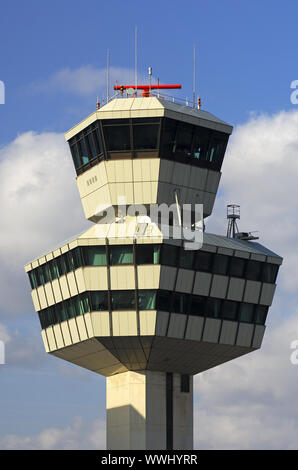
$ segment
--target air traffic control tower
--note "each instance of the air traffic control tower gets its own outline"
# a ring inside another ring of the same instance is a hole
[[[26,265],[31,285],[33,303],[40,320],[45,352],[106,376],[107,449],[176,449],[185,450],[193,448],[193,376],[199,373],[261,348],[268,310],[274,296],[276,277],[283,259],[257,242],[203,232],[203,246],[197,250],[185,249],[184,240],[164,237],[159,220],[124,214],[119,208],[119,195],[130,206],[160,204],[187,204],[203,204],[203,217],[209,217],[212,211],[221,175],[221,167],[232,127],[206,111],[167,100],[147,89],[142,96],[120,94],[66,133],[77,175],[76,179],[85,215],[93,224],[88,230]],[[114,209],[114,217],[102,217],[102,209]]]

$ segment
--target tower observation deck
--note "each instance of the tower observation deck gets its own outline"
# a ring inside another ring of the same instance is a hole
[[[139,213],[140,205],[148,211],[152,205],[189,205],[194,226],[197,222],[194,205],[203,204],[203,218],[211,215],[221,176],[221,168],[232,127],[206,111],[175,103],[149,92],[149,96],[119,96],[97,110],[66,133],[77,176],[76,180],[86,218],[93,223],[88,230],[24,266],[31,282],[33,304],[41,323],[41,332],[46,352],[105,376],[107,385],[107,449],[193,449],[193,375],[261,348],[266,319],[275,292],[277,272],[283,259],[259,243],[203,232],[200,249],[187,249],[183,235],[179,239],[165,235],[159,220]],[[169,219],[169,227],[176,223]]]

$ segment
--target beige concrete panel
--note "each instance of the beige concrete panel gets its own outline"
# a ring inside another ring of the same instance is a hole
[[[116,161],[114,160],[108,160],[110,161],[106,161],[106,167],[107,179],[109,183],[115,183],[116,181]]]
[[[236,278],[231,277],[230,279],[227,297],[227,299],[237,301],[242,301],[243,293],[245,284],[245,280],[244,279]]]
[[[57,346],[58,350],[59,348],[63,348],[65,345],[64,343],[61,329],[60,324],[58,324],[53,326],[53,330],[56,341]]]
[[[38,262],[39,261],[35,260],[33,262],[32,260],[31,266],[32,264],[32,269],[34,269],[39,266]]]
[[[260,304],[270,306],[272,303],[276,287],[276,285],[275,284],[263,283],[262,286],[260,301]]]
[[[246,252],[242,250],[235,250],[234,255],[236,257],[248,259],[250,257],[250,253],[248,252]]]
[[[149,202],[147,201],[146,201],[143,195],[143,183],[141,182],[135,182],[133,183],[134,187],[134,202],[137,204],[143,204]]]
[[[69,250],[71,250],[77,247],[78,245],[77,240],[75,240],[73,241],[68,243],[69,246]]]
[[[175,281],[177,269],[178,268],[166,266],[161,266],[160,273],[160,283],[159,288],[161,289],[168,290],[172,291],[174,288]]]
[[[158,160],[160,161],[159,174],[159,178],[158,178],[160,182],[164,182],[169,183],[172,181],[172,176],[174,169],[174,162],[167,160],[161,159],[163,160]]]
[[[218,341],[220,328],[221,324],[221,320],[220,319],[206,318],[205,321],[204,329],[203,334],[203,341],[215,343],[219,342]]]
[[[90,338],[94,336],[93,331],[92,323],[91,318],[91,314],[89,313],[85,313],[84,316],[87,332],[88,337]]]
[[[58,303],[62,301],[63,300],[62,297],[59,283],[58,279],[56,279],[52,281],[52,285],[55,301],[55,303]]]
[[[133,180],[137,182],[141,182],[142,180],[142,173],[141,160],[139,159],[134,159],[132,160],[133,170]]]
[[[24,266],[25,272],[27,273],[32,270],[32,266],[31,263],[28,263],[28,264]]]
[[[63,300],[70,298],[71,295],[70,294],[68,286],[67,281],[66,275],[63,275],[58,279],[60,286],[61,291]]]
[[[210,294],[211,297],[220,298],[225,298],[227,290],[228,282],[229,278],[227,276],[217,275],[213,275],[213,276]]]
[[[179,269],[176,284],[176,286],[175,290],[179,292],[190,293],[191,293],[192,288],[193,284],[193,280],[195,273],[195,272],[190,270],[184,269]]]
[[[43,256],[41,257],[40,257],[38,261],[39,261],[39,265],[42,265],[46,263],[46,258],[47,257]]]
[[[239,323],[239,325],[236,343],[239,346],[250,347],[251,345],[254,327],[254,325],[253,324]]]
[[[203,201],[203,210],[204,214],[211,214],[213,207],[216,195],[215,193],[204,192]]]
[[[133,185],[131,182],[126,182],[128,183],[124,183],[124,191],[123,195],[125,195],[126,199],[126,203],[129,205],[134,204],[134,200]]]
[[[152,310],[150,311],[146,310],[144,311],[140,311],[139,313],[140,325],[140,335],[147,336],[151,336],[155,335],[157,312]]]
[[[212,275],[209,273],[201,272],[197,272],[196,274],[194,287],[193,292],[196,295],[205,295],[205,296],[209,295],[210,286],[211,282]]]
[[[38,297],[37,292],[36,288],[35,290],[34,288],[31,292],[32,299],[35,311],[37,312],[37,311],[41,310],[41,308]]]
[[[140,289],[158,289],[159,287],[159,283],[161,266],[159,265],[139,265],[138,267],[137,265],[138,287]]]
[[[75,270],[74,273],[76,280],[76,281],[78,288],[79,293],[84,292],[86,289],[84,276],[84,272],[83,269],[85,268],[79,268]]]
[[[137,336],[137,315],[136,311],[113,311],[112,314],[113,336]]]
[[[169,313],[167,312],[158,311],[157,313],[156,330],[155,334],[158,336],[164,336],[166,335],[169,317]]]
[[[205,244],[203,244],[202,250],[205,251],[213,253],[216,253],[216,246]],[[203,235],[203,241],[204,239],[204,233]]]
[[[79,334],[75,318],[71,318],[73,319],[69,319],[68,322],[70,332],[72,340],[72,343],[76,343],[80,341]]]
[[[235,343],[237,331],[238,323],[233,321],[223,320],[221,330],[219,343],[224,344],[234,345]]]
[[[40,286],[36,289],[38,296],[41,309],[47,308],[48,307],[46,298],[45,293],[44,286]]]
[[[49,351],[52,351],[57,349],[57,347],[54,334],[53,332],[53,328],[51,327],[49,327],[44,330],[46,334],[49,348]]]
[[[107,267],[103,266],[89,266],[83,268],[83,274],[85,282],[85,290],[107,290],[108,288],[107,275]]]
[[[78,289],[76,283],[74,272],[70,272],[66,274],[67,279],[70,292],[71,296],[74,296],[79,294]]]
[[[255,348],[260,348],[262,343],[263,338],[265,331],[265,326],[263,325],[256,325],[255,328],[253,340],[252,347]]]
[[[261,286],[261,283],[256,281],[252,281],[248,280],[246,283],[244,295],[244,302],[253,303],[258,303]]]
[[[46,330],[42,330],[41,332],[42,338],[44,344],[45,350],[48,353],[50,351],[47,338],[45,331]]]
[[[107,311],[104,311],[100,312],[91,312],[91,319],[94,336],[99,337],[111,336],[110,335],[110,323],[109,312]]]
[[[210,170],[208,170],[208,174],[206,183],[205,190],[211,193],[216,193],[218,189],[219,181],[220,181],[221,173],[216,171]]]
[[[276,264],[280,265],[282,263],[282,259],[278,257],[271,256],[267,256],[267,262],[269,263]]]
[[[51,252],[47,254],[46,257],[46,261],[51,261],[54,257],[53,258],[53,253]]]
[[[208,170],[206,169],[201,168],[197,167],[192,167],[191,172],[189,184],[192,188],[204,190],[206,183],[208,175]]]
[[[190,315],[188,318],[187,326],[186,330],[185,339],[200,341],[202,336],[202,332],[204,323],[204,318],[202,317]]]
[[[187,317],[187,316],[183,314],[171,313],[170,316],[169,326],[167,335],[168,337],[177,338],[183,338],[184,336],[185,328]]]
[[[159,176],[160,164],[161,160],[158,158],[153,158],[149,160],[150,162],[150,177],[151,181],[159,181]]]
[[[266,260],[266,255],[251,253],[250,258],[250,259],[262,262],[265,262]]]
[[[72,341],[69,328],[68,323],[67,321],[64,321],[60,323],[62,333],[64,341],[65,346],[68,346],[72,344]]]
[[[173,173],[172,180],[171,182],[175,185],[179,186],[183,186],[185,187],[189,185],[190,173],[191,169],[190,165],[184,164],[175,161]]]
[[[135,289],[135,277],[134,266],[130,265],[119,265],[115,266],[111,266],[110,269],[111,289],[119,290],[124,289]]]
[[[233,256],[233,250],[229,248],[223,247],[218,247],[218,253],[221,254],[231,256]]]
[[[61,253],[63,254],[69,251],[69,249],[68,244],[64,245],[59,249],[61,249]]]
[[[86,327],[83,314],[79,316],[77,316],[76,319],[78,329],[81,342],[89,338],[88,337],[88,336]]]
[[[55,299],[54,299],[52,287],[50,282],[49,282],[44,285],[44,286],[46,298],[48,306],[55,304]]]

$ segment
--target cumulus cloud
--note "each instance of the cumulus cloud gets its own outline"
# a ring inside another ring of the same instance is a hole
[[[296,196],[298,175],[298,132],[298,111],[283,111],[273,116],[262,115],[253,118],[247,123],[236,128],[231,138],[225,159],[221,184],[221,193],[216,201],[215,212],[207,226],[207,230],[222,230],[226,210],[225,206],[229,203],[237,203],[241,205],[241,211],[240,230],[259,230],[261,236],[260,241],[285,258],[279,281],[280,286],[285,290],[294,292],[297,288],[296,281],[298,277],[298,200]]]
[[[84,230],[88,225],[84,218],[75,181],[75,174],[70,153],[62,134],[50,133],[37,134],[32,132],[28,132],[19,136],[12,142],[0,150],[0,199],[2,204],[0,242],[0,262],[1,308],[4,314],[13,313],[20,310],[30,299],[29,289],[23,267],[25,263],[60,244],[64,240]]]
[[[84,96],[92,94],[97,94],[101,91],[106,89],[106,84],[107,80],[105,68],[96,68],[90,65],[85,65],[75,69],[65,68],[55,73],[48,78],[35,81],[31,86],[32,90],[36,92],[55,92],[60,91],[66,93],[72,93]],[[110,94],[114,94],[113,86],[115,82],[127,84],[134,83],[134,71],[128,68],[114,67],[110,67],[109,76],[110,74]],[[140,75],[139,79],[148,83],[148,78]]]
[[[69,425],[63,429],[53,428],[46,428],[36,435],[22,436],[11,434],[0,438],[0,449],[5,450],[75,450],[98,449],[105,449],[105,425],[104,421],[97,419],[90,423],[86,423],[79,417],[75,417]]]

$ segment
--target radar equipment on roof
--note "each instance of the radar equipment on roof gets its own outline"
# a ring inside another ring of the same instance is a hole
[[[233,204],[229,204],[228,206],[227,204],[227,217],[228,221],[227,236],[229,238],[234,238],[243,240],[247,241],[256,240],[260,237],[252,234],[258,232],[239,232],[238,226],[237,224],[237,220],[240,220],[240,205]]]

